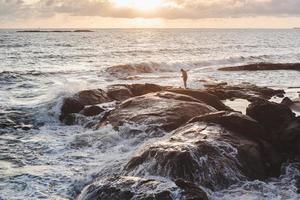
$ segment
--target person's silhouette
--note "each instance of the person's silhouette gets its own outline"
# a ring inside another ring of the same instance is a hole
[[[187,84],[188,76],[187,71],[186,71],[183,69],[181,69],[182,76],[184,84],[184,88],[187,89]]]

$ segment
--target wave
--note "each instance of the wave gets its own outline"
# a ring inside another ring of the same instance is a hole
[[[170,63],[162,62],[152,62],[132,63],[116,65],[106,68],[106,72],[111,76],[122,79],[127,79],[128,77],[143,74],[155,73],[160,72],[160,73],[169,72],[178,72],[182,68],[189,70],[194,70],[201,69],[199,70],[210,69],[215,69],[221,66],[230,66],[240,64],[247,64],[255,62],[263,62],[267,61],[272,60],[277,56],[274,55],[260,55],[256,56],[246,56],[248,57],[242,56],[230,57],[222,59],[202,60],[198,61],[186,62],[168,62]]]

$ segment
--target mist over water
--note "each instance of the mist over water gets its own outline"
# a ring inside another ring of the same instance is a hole
[[[129,139],[125,133],[133,128],[132,125],[124,125],[118,132],[111,127],[96,130],[86,129],[81,126],[63,126],[58,119],[63,98],[83,89],[100,88],[117,83],[158,83],[164,85],[181,86],[180,68],[189,69],[189,87],[196,88],[202,87],[203,81],[225,81],[231,83],[251,82],[258,85],[286,89],[287,95],[294,98],[299,96],[298,90],[288,87],[300,87],[300,72],[290,71],[227,72],[216,71],[218,67],[230,66],[261,62],[300,62],[300,30],[228,30],[206,29],[115,29],[113,30],[97,30],[87,33],[18,33],[14,30],[0,30],[0,199],[74,199],[85,185],[97,177],[111,175],[123,168],[129,158],[146,145],[162,139],[160,138],[147,138],[146,133]],[[300,199],[293,185],[297,176],[300,176],[298,162],[283,167],[280,178],[263,182],[243,182],[223,191],[215,192],[207,191],[213,199]],[[4,122],[33,126],[30,130],[17,129],[1,126]],[[109,73],[110,68],[117,65],[128,65],[125,69],[118,67],[116,73]],[[148,127],[134,127],[142,132]]]

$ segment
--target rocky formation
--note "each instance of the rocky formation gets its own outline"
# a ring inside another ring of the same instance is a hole
[[[269,148],[268,143],[261,141],[261,143],[259,138],[251,139],[245,136],[243,132],[236,132],[230,131],[225,128],[215,124],[209,124],[201,122],[193,122],[179,128],[171,135],[169,139],[163,141],[152,145],[143,150],[139,155],[131,159],[126,166],[124,174],[136,176],[144,176],[148,174],[157,176],[168,177],[172,179],[176,179],[180,178],[214,190],[222,189],[243,180],[263,179],[271,175],[270,167],[277,167],[280,158],[273,157],[274,150]]]
[[[110,86],[105,89],[89,90],[80,92],[71,97],[64,100],[62,108],[61,120],[67,124],[81,124],[86,127],[101,128],[109,124],[118,130],[124,123],[134,125],[132,130],[128,130],[122,137],[135,137],[142,132],[147,133],[146,137],[164,137],[160,141],[146,146],[126,163],[121,171],[113,173],[107,177],[101,177],[96,181],[85,188],[78,199],[186,199],[207,199],[207,195],[199,187],[208,188],[212,190],[224,189],[235,183],[248,180],[262,180],[279,175],[282,164],[287,161],[300,159],[300,121],[289,107],[296,103],[286,98],[281,104],[267,101],[274,96],[283,96],[284,91],[267,88],[244,83],[232,86],[225,84],[210,85],[204,90],[183,89],[149,84],[134,84],[130,85],[122,84]],[[246,115],[239,113],[228,107],[220,100],[245,99],[251,102],[247,109]],[[110,102],[117,102],[110,108],[104,106]],[[149,174],[157,178],[149,180]],[[135,127],[145,127],[140,131]]]
[[[207,92],[213,94],[218,97],[222,100],[239,98],[240,99],[245,99],[251,102],[261,100],[268,100],[274,96],[278,96],[282,97],[286,93],[282,90],[276,90],[269,88],[265,87],[261,87],[251,84],[247,83],[243,83],[243,84],[231,86],[232,85],[220,85],[209,87],[208,86]]]
[[[269,70],[295,70],[300,71],[300,63],[262,63],[254,63],[256,64],[252,64],[240,66],[228,67],[221,68],[218,70],[223,71],[250,71]]]
[[[163,180],[147,179],[136,177],[118,176],[114,176],[116,177],[106,178],[98,181],[86,187],[82,193],[78,198],[78,200],[93,200],[97,199],[124,200],[173,200],[174,198],[178,199],[187,200],[207,200],[208,198],[205,192],[198,187],[191,183],[186,182],[181,180],[176,181],[176,183],[167,180]]]
[[[107,120],[111,124],[115,127],[119,127],[125,123],[133,123],[143,125],[150,127],[154,126],[162,129],[166,131],[170,131],[175,129],[197,115],[205,114],[207,113],[217,111],[212,107],[207,105],[189,96],[168,92],[159,92],[157,93],[150,93],[146,95],[135,97],[127,100],[123,102],[120,106],[110,113]]]

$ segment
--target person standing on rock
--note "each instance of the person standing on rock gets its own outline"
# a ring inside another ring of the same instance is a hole
[[[188,76],[187,71],[186,71],[183,69],[181,69],[182,76],[184,84],[184,88],[187,89],[187,84]]]

